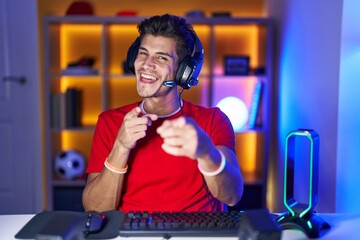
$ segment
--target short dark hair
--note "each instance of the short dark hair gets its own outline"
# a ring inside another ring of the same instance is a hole
[[[195,43],[196,34],[191,24],[187,22],[187,20],[181,17],[169,14],[162,15],[153,16],[140,22],[137,27],[140,34],[141,41],[145,35],[148,34],[155,36],[160,36],[172,38],[176,41],[176,52],[179,58],[179,61],[181,61],[187,56],[191,56],[194,49]]]

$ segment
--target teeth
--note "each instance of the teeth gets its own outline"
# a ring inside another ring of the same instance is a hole
[[[144,78],[152,80],[156,80],[157,79],[153,76],[144,74],[141,74],[141,77]]]

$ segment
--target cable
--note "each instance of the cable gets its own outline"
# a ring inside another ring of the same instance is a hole
[[[181,109],[181,112],[182,116],[186,116],[185,115],[183,111],[183,102],[181,98],[182,92],[183,94],[184,89],[182,86],[179,93],[179,100],[178,98],[179,102],[179,105]]]
[[[211,210],[213,213],[214,209],[214,205],[213,205],[211,200],[210,197],[210,193],[205,180],[204,176],[201,174],[202,178],[203,188],[205,189],[207,198],[210,206],[211,206]]]

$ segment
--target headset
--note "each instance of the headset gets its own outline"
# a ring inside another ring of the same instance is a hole
[[[171,88],[177,85],[184,89],[188,89],[194,86],[198,85],[198,80],[200,73],[204,60],[204,50],[201,43],[199,38],[195,34],[191,33],[194,35],[195,45],[195,51],[193,56],[186,56],[180,63],[177,71],[175,75],[174,80],[169,80],[164,82],[163,85]],[[135,70],[134,63],[137,57],[141,41],[139,36],[132,44],[129,48],[127,54],[127,58],[125,66],[130,73],[135,74]]]

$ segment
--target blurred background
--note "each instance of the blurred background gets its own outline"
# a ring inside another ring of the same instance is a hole
[[[316,208],[317,212],[359,212],[360,185],[359,140],[360,104],[356,97],[360,92],[358,64],[360,60],[360,21],[357,15],[360,9],[360,2],[356,0],[334,1],[330,4],[325,0],[306,1],[296,0],[228,0],[220,1],[206,0],[176,2],[136,0],[130,2],[110,0],[99,1],[41,0],[36,1],[16,0],[1,0],[0,5],[0,113],[0,149],[1,153],[0,186],[0,214],[15,213],[34,213],[44,210],[82,210],[81,195],[85,182],[84,171],[98,114],[102,111],[139,100],[136,93],[134,77],[126,72],[123,66],[128,48],[137,36],[137,23],[148,16],[169,13],[186,17],[193,25],[205,49],[205,61],[199,80],[199,85],[184,92],[183,99],[209,107],[219,106],[231,119],[236,135],[236,151],[245,181],[245,194],[235,209],[245,209],[267,207],[272,211],[283,211],[284,167],[288,133],[298,129],[313,129],[319,136],[318,202]],[[305,202],[309,197],[309,178],[307,162],[310,158],[307,144],[303,144],[292,158],[298,161],[295,177],[297,196]]]

